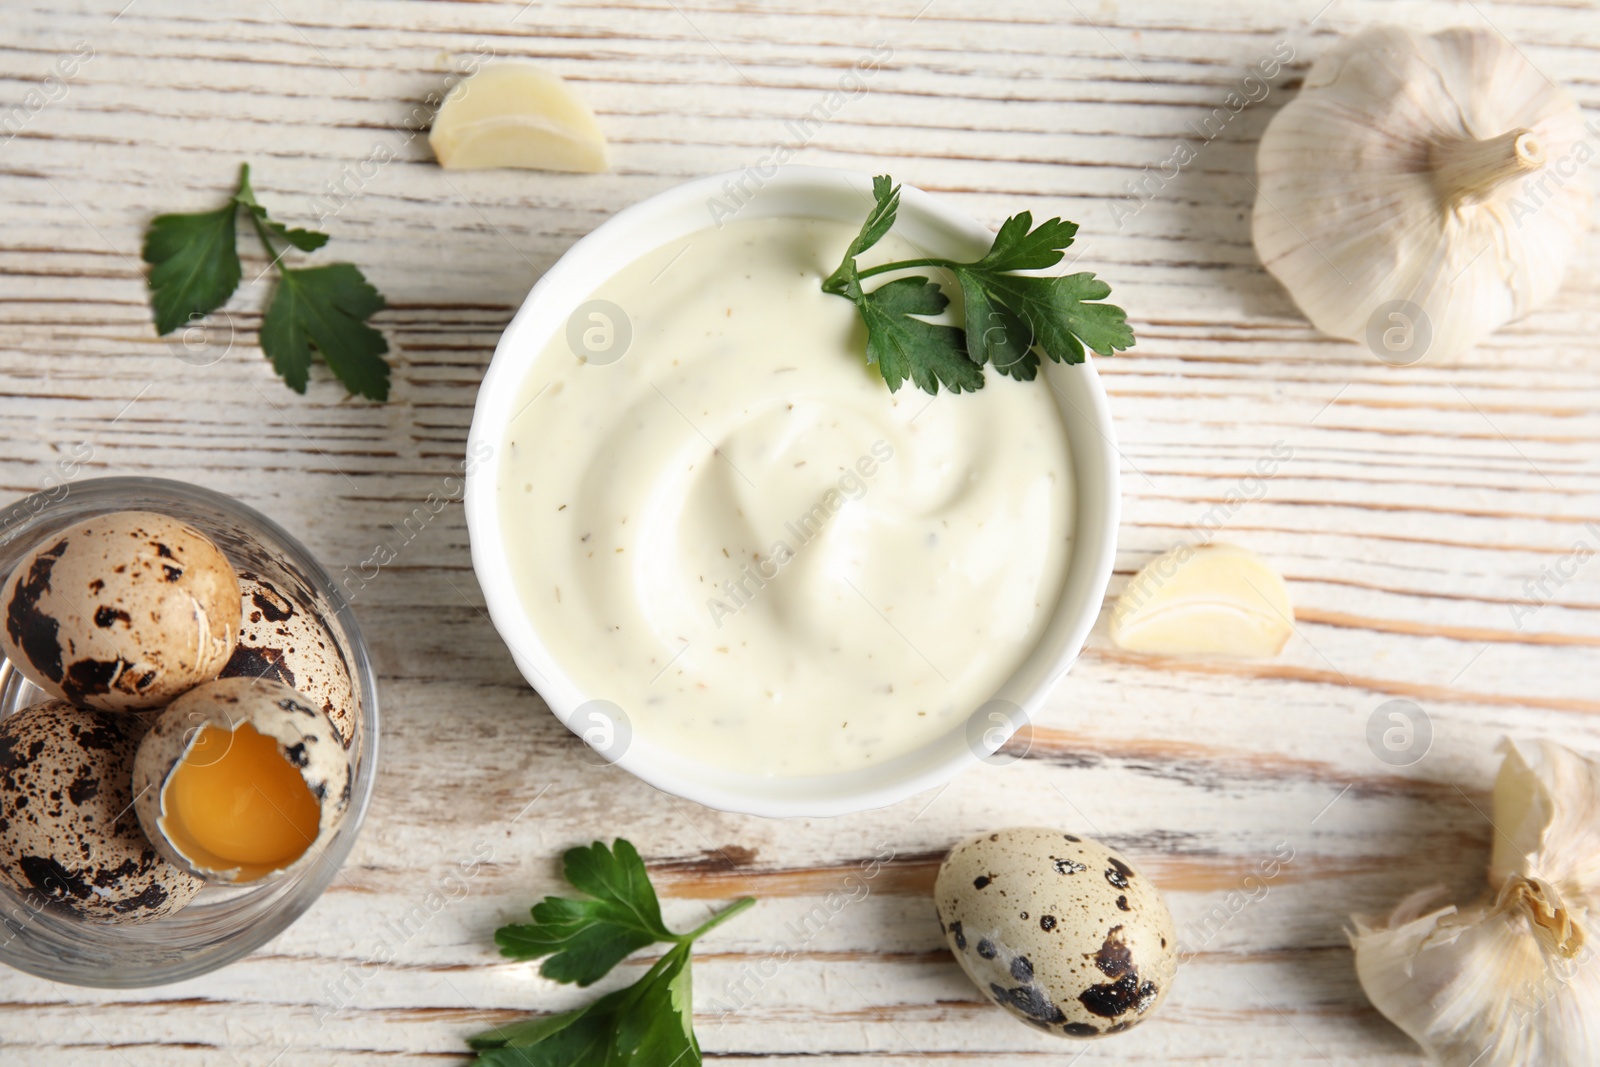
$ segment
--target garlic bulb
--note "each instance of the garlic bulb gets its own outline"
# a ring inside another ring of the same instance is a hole
[[[1600,764],[1550,741],[1516,743],[1507,739],[1498,748],[1506,755],[1495,784],[1493,804],[1496,830],[1489,874],[1491,885],[1498,886],[1515,875],[1541,879],[1555,886],[1564,899],[1591,907],[1600,891]]]
[[[1499,746],[1505,757],[1494,791],[1493,818],[1496,839],[1489,873],[1493,895],[1461,911],[1452,905],[1424,913],[1437,888],[1408,896],[1383,922],[1357,916],[1351,937],[1358,977],[1371,1002],[1443,1067],[1591,1067],[1600,1062],[1600,965],[1596,965],[1590,901],[1600,888],[1600,831],[1596,827],[1600,765],[1551,742],[1506,742]]]
[[[1384,362],[1407,365],[1430,353],[1448,358],[1462,354],[1499,326],[1530,311],[1554,294],[1589,222],[1590,194],[1585,166],[1595,153],[1578,106],[1500,35],[1487,29],[1456,28],[1426,37],[1395,26],[1377,26],[1339,43],[1313,65],[1298,96],[1275,116],[1260,142],[1253,233],[1258,254],[1318,330],[1337,337],[1365,341]]]
[[[1404,900],[1384,924],[1373,926],[1358,918],[1352,941],[1360,983],[1374,1005],[1444,1067],[1590,1067],[1600,1061],[1600,973],[1583,931],[1548,883],[1513,875],[1492,900],[1460,912],[1452,906],[1421,915],[1420,910],[1437,890],[1428,890]]]

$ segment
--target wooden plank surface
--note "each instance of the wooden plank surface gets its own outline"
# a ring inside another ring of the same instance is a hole
[[[501,330],[533,281],[577,238],[620,208],[689,177],[755,164],[781,142],[803,162],[891,172],[993,225],[1021,207],[1079,220],[1086,263],[1113,282],[1140,335],[1137,350],[1101,364],[1120,435],[1126,509],[1112,589],[1224,504],[1224,537],[1263,552],[1289,578],[1299,633],[1270,663],[1166,662],[1115,651],[1099,626],[1017,764],[984,768],[890,809],[837,820],[766,821],[705,810],[578,759],[579,747],[521,680],[483,613],[459,505],[443,510],[355,598],[382,677],[385,754],[368,823],[343,876],[297,924],[252,958],[198,981],[141,992],[93,992],[0,973],[0,1059],[27,1064],[422,1064],[459,1062],[465,1036],[487,1024],[588,999],[492,954],[491,931],[558,884],[556,856],[566,846],[626,831],[663,880],[670,920],[688,922],[738,892],[760,895],[760,908],[708,937],[696,965],[698,1024],[709,1059],[808,1063],[1411,1064],[1416,1050],[1363,1001],[1344,936],[1351,912],[1378,912],[1420,885],[1476,891],[1492,834],[1485,813],[1496,740],[1507,732],[1599,747],[1600,562],[1538,584],[1582,542],[1600,549],[1600,251],[1591,241],[1555,302],[1458,361],[1395,370],[1357,346],[1316,336],[1256,260],[1249,238],[1254,147],[1267,121],[1334,37],[1375,21],[1493,26],[1589,108],[1600,110],[1600,13],[1592,3],[1274,0],[1222,4],[1045,0],[530,3],[265,0],[6,0],[0,7],[0,104],[10,109],[83,41],[94,54],[0,149],[0,493],[24,495],[76,449],[93,450],[79,476],[150,473],[206,484],[273,514],[336,571],[364,560],[460,464],[476,386]],[[939,854],[963,834],[1019,823],[1052,823],[1124,849],[1166,890],[1189,953],[1158,1020],[1085,1048],[1032,1033],[985,1005],[943,949],[928,893]],[[281,386],[252,344],[265,283],[247,284],[196,352],[153,338],[137,250],[150,215],[213,204],[247,160],[260,196],[286,222],[323,225],[387,296],[395,394],[386,406],[351,401],[323,374],[302,399]],[[535,57],[579,85],[613,144],[614,172],[602,176],[440,172],[425,148],[426,98],[481,55]],[[872,886],[728,1012],[722,1010],[795,922],[880,848],[896,856]],[[1397,697],[1416,701],[1433,723],[1431,751],[1410,767],[1381,762],[1366,742],[1369,717]],[[1190,129],[1283,42],[1296,56],[1209,144]],[[785,124],[811,110],[874,45],[893,53],[804,145]],[[1125,185],[1187,141],[1198,158],[1130,218]],[[424,903],[460,860],[488,857],[437,911]],[[1264,887],[1247,879],[1284,847],[1294,856]],[[1288,453],[1268,479],[1251,475],[1273,453]]]

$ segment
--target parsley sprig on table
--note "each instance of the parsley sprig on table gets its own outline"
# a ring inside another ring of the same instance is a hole
[[[691,946],[697,938],[755,903],[754,898],[742,898],[691,932],[676,935],[663,924],[658,898],[636,849],[620,837],[610,849],[600,842],[566,851],[564,858],[566,879],[591,900],[549,896],[532,908],[533,923],[501,927],[494,936],[504,956],[525,960],[544,959],[539,973],[554,980],[588,987],[632,952],[661,942],[672,946],[636,983],[603,996],[584,1008],[504,1026],[468,1039],[482,1067],[615,1067],[632,1063],[646,1067],[700,1067],[702,1060],[692,1021]]]
[[[902,189],[886,175],[873,178],[875,204],[837,269],[821,284],[824,291],[853,301],[867,326],[867,362],[876,366],[892,392],[908,378],[926,392],[936,394],[940,385],[955,393],[982,388],[985,363],[1016,380],[1034,380],[1042,354],[1055,362],[1083,363],[1087,348],[1105,357],[1133,346],[1136,340],[1121,307],[1097,302],[1110,295],[1110,287],[1090,273],[1048,276],[1015,273],[1047,269],[1059,263],[1077,231],[1077,224],[1054,218],[1033,227],[1031,212],[1024,212],[1006,219],[986,256],[969,264],[933,257],[892,262],[861,269],[855,259],[880,241],[894,225]],[[954,276],[962,292],[966,328],[928,322],[919,316],[939,316],[950,302],[938,284],[923,275],[898,278],[867,292],[861,282],[884,273],[919,267],[941,268]]]
[[[260,327],[260,345],[280,376],[296,392],[305,393],[314,349],[351,393],[381,401],[388,398],[387,340],[365,321],[385,306],[384,299],[355,266],[344,262],[313,268],[288,268],[281,263],[277,240],[304,252],[314,252],[328,241],[328,234],[289,227],[272,220],[252,192],[247,164],[242,166],[238,187],[226,205],[212,212],[160,215],[152,221],[145,237],[143,257],[151,266],[149,284],[157,334],[162,336],[221,307],[236,290],[242,275],[236,240],[237,215],[244,210],[278,275],[278,284]]]

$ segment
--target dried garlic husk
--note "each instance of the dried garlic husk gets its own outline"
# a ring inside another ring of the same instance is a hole
[[[589,108],[558,75],[530,63],[508,61],[490,64],[456,86],[445,98],[429,133],[429,142],[440,165],[447,169],[476,169],[505,167],[592,173],[606,170],[606,142]]]
[[[1492,900],[1460,912],[1452,906],[1421,915],[1421,910],[1439,890],[1427,890],[1406,899],[1381,925],[1358,917],[1351,939],[1360,983],[1373,1004],[1443,1067],[1588,1067],[1600,1061],[1600,973],[1578,917],[1569,912],[1551,884],[1513,874]]]
[[[1600,968],[1593,963],[1589,910],[1600,868],[1600,833],[1595,827],[1600,765],[1552,742],[1505,742],[1498,748],[1505,756],[1494,790],[1493,821],[1496,836],[1490,873],[1493,896],[1460,912],[1453,906],[1422,914],[1437,889],[1411,895],[1381,924],[1359,917],[1351,937],[1359,980],[1372,1003],[1445,1067],[1589,1067],[1600,1062]]]
[[[1261,658],[1279,653],[1293,630],[1293,610],[1283,578],[1256,554],[1236,545],[1215,543],[1201,546],[1183,544],[1146,565],[1127,585],[1113,609],[1108,633],[1116,645],[1133,651],[1165,655],[1211,654]]]
[[[1600,764],[1551,741],[1517,742],[1507,739],[1498,747],[1505,757],[1495,784],[1493,802],[1495,833],[1489,876],[1494,887],[1517,875],[1540,879],[1554,885],[1564,899],[1591,908],[1600,889]]]
[[[1456,28],[1427,37],[1395,26],[1377,26],[1337,44],[1310,69],[1300,94],[1276,115],[1261,139],[1253,230],[1258,254],[1319,331],[1338,337],[1366,341],[1384,362],[1409,364],[1428,354],[1458,356],[1504,323],[1527,313],[1554,294],[1589,222],[1590,193],[1585,166],[1595,153],[1576,102],[1533,67],[1510,42],[1491,30]]]

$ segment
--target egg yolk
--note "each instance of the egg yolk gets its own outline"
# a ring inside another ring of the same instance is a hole
[[[161,829],[177,850],[197,866],[217,870],[240,868],[240,881],[249,881],[298,860],[319,834],[320,806],[301,774],[281,753],[277,741],[244,722],[231,731],[215,725],[205,725],[163,788]]]

